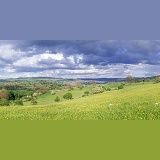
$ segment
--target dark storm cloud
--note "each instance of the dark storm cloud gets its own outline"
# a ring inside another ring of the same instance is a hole
[[[65,57],[66,56],[78,54],[83,54],[84,57],[83,62],[85,64],[100,64],[104,65],[112,63],[118,63],[133,64],[144,63],[144,62],[148,64],[159,64],[160,56],[159,54],[160,50],[160,42],[158,41],[147,41],[143,40],[135,41],[104,41],[95,41],[91,40],[93,41],[32,41],[26,45],[28,49],[32,46],[36,47],[40,52],[43,52],[48,49],[49,50],[53,53],[63,52]],[[36,50],[33,54],[37,54]]]
[[[159,66],[160,62],[160,40],[154,40],[151,41],[147,40],[132,40],[128,41],[122,40],[108,40],[104,41],[98,40],[89,40],[91,41],[79,40],[74,41],[66,40],[42,40],[26,41],[16,40],[14,41],[0,41],[0,68],[4,68],[5,71],[12,72],[37,72],[62,69],[61,73],[65,74],[65,70],[76,70],[78,71],[71,74],[76,75],[82,75],[91,74],[92,72],[91,70],[98,69],[100,73],[102,70],[108,72],[114,72],[113,75],[117,74],[118,75],[130,73],[132,65],[138,65],[142,68],[145,67],[138,64],[143,64],[147,67],[145,71],[146,75],[150,74],[156,68],[153,66]],[[82,69],[84,70],[91,69],[87,72],[77,72]],[[98,74],[97,70],[93,72],[93,73]],[[112,66],[117,66],[120,68],[115,68]],[[153,67],[149,67],[150,64]]]
[[[13,42],[14,46],[13,49],[18,50],[25,52],[28,52],[26,56],[31,56],[37,54],[43,53],[47,50],[51,51],[53,55],[54,54],[59,52],[63,52],[64,56],[68,56],[78,54],[83,54],[84,58],[83,63],[86,64],[100,64],[104,65],[112,63],[117,63],[134,64],[143,62],[151,64],[155,64],[159,63],[160,58],[159,54],[160,50],[160,42],[158,41],[143,41],[145,40],[139,41],[106,41],[55,41],[41,40],[39,41],[15,41]],[[12,41],[7,41],[10,42]]]

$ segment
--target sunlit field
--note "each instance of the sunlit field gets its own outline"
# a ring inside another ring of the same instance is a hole
[[[16,120],[160,120],[160,84],[158,83],[155,84],[151,83],[146,84],[138,83],[137,84],[125,85],[124,89],[118,90],[113,90],[106,92],[79,98],[75,98],[71,100],[69,100],[58,102],[54,102],[50,104],[30,106],[20,106],[18,107],[14,106],[4,107],[0,107],[0,120],[10,120],[8,119]]]

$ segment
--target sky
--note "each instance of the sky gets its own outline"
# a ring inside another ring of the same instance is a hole
[[[134,77],[143,77],[154,76],[160,74],[160,40],[73,40],[16,40],[0,40],[0,78],[7,78],[30,77],[44,77],[67,78],[124,78],[129,75],[131,75]]]

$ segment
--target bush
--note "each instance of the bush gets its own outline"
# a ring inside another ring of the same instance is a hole
[[[109,87],[105,90],[110,91],[112,89]]]
[[[121,84],[118,86],[118,90],[121,89],[125,88],[124,87],[123,84]]]
[[[84,94],[88,95],[89,93],[89,91],[85,91]]]
[[[102,88],[104,91],[107,90],[105,86],[102,86]]]
[[[16,99],[15,95],[13,91],[10,91],[8,95],[8,99],[11,100],[15,100]]]
[[[60,99],[57,95],[56,98],[54,100],[55,102],[59,102],[60,100]]]
[[[62,97],[65,99],[72,99],[72,94],[71,93],[67,93]]]
[[[55,95],[57,93],[55,91],[51,91],[51,95]]]
[[[0,106],[9,106],[9,102],[10,103],[8,100],[4,99],[0,101]]]
[[[89,91],[85,91],[82,96],[83,97],[88,96],[89,95]]]
[[[31,101],[32,97],[33,96],[24,96],[22,99],[23,102]]]
[[[82,90],[84,86],[81,86],[78,88]]]
[[[36,98],[32,97],[31,102],[32,105],[37,105],[37,103]]]
[[[23,104],[22,100],[17,99],[14,103],[16,105],[23,105]]]
[[[4,89],[3,89],[1,90],[0,91],[0,100],[8,100],[9,94],[8,90]]]
[[[103,89],[98,87],[97,87],[95,88],[94,88],[91,90],[92,94],[96,94],[104,92],[103,91]]]

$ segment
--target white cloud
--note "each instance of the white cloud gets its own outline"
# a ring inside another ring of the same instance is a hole
[[[69,77],[122,77],[126,77],[128,74],[132,74],[134,76],[151,76],[159,74],[160,68],[160,41],[149,41],[145,40],[131,41],[119,41],[113,40],[111,41],[67,41],[59,42],[55,41],[51,42],[44,42],[7,41],[0,41],[0,66],[1,76],[7,77],[26,76],[46,76]]]
[[[62,53],[53,54],[49,53],[44,53],[42,54],[34,55],[31,57],[24,57],[18,60],[13,63],[13,66],[18,67],[28,67],[35,68],[33,67],[42,68],[43,66],[42,64],[42,66],[37,63],[40,62],[42,60],[47,60],[47,59],[51,60],[55,60],[59,61],[63,59],[64,58]],[[58,64],[60,66],[64,66],[59,64]]]
[[[10,67],[5,67],[4,70],[4,72],[10,73],[14,73],[16,70],[14,68]]]
[[[15,60],[15,59],[23,57],[25,54],[25,52],[22,52],[20,49],[16,50],[12,48],[15,47],[11,44],[3,44],[5,45],[0,45],[0,57],[6,60]]]
[[[48,59],[48,58],[54,59],[54,60],[59,60],[59,61],[62,60],[64,58],[63,53],[56,53],[56,54],[52,54],[52,53],[50,53],[49,51],[45,53],[39,55],[35,55],[35,59],[36,57],[39,57],[39,60],[41,60],[41,59]],[[49,53],[48,52],[49,52]]]
[[[74,57],[72,56],[70,56],[66,58],[72,63],[75,64]]]

